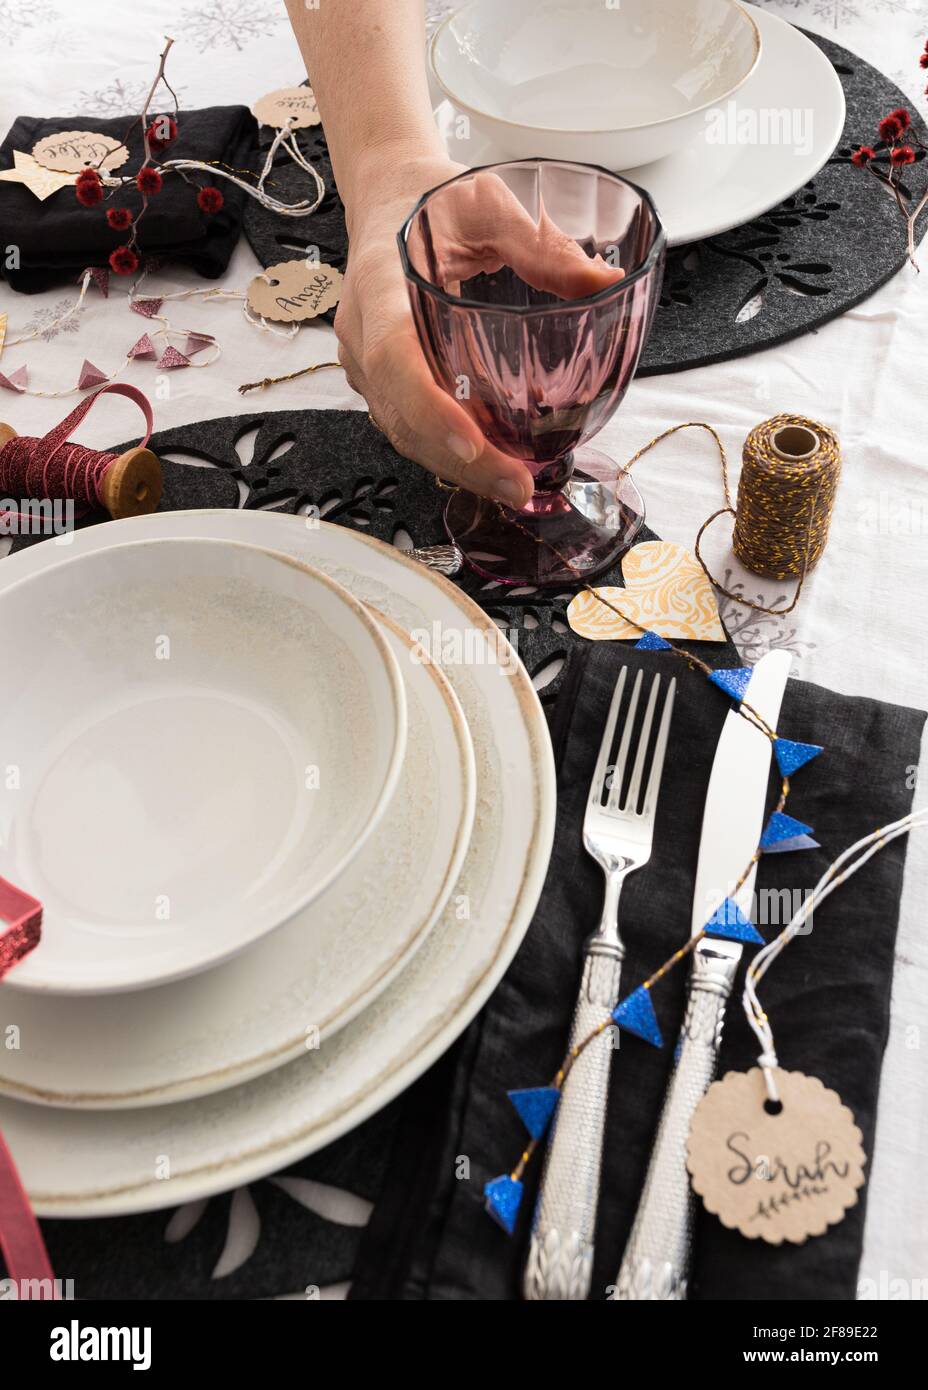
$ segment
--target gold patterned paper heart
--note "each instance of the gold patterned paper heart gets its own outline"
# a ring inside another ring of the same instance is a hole
[[[621,561],[625,587],[606,586],[595,590],[634,621],[625,621],[588,591],[582,591],[575,596],[566,611],[572,631],[591,640],[626,640],[640,637],[641,633],[635,623],[663,637],[702,641],[725,641],[725,636],[711,584],[696,559],[683,547],[668,541],[647,541],[633,547]]]

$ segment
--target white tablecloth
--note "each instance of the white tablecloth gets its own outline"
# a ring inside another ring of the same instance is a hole
[[[620,461],[670,424],[700,418],[716,425],[734,461],[751,425],[783,410],[827,421],[843,441],[844,467],[829,546],[796,611],[785,620],[723,610],[748,662],[769,648],[787,646],[794,654],[794,674],[839,690],[923,707],[928,697],[926,645],[928,498],[924,380],[928,248],[921,277],[906,268],[875,296],[819,331],[772,350],[711,367],[637,381],[598,443]],[[5,132],[17,114],[120,114],[137,109],[154,73],[165,31],[176,37],[168,72],[183,106],[252,101],[264,92],[305,76],[282,4],[275,0],[211,0],[207,3],[100,0],[23,0],[1,9],[8,57],[0,90],[0,125]],[[910,843],[893,991],[892,1028],[884,1067],[861,1278],[862,1296],[919,1296],[917,1281],[928,1279],[928,1191],[923,1168],[928,1119],[928,936],[923,915],[928,883],[928,832],[919,832]],[[337,369],[242,398],[237,385],[334,357],[334,335],[325,325],[308,328],[291,345],[248,326],[237,306],[196,301],[168,308],[173,324],[216,335],[224,352],[214,368],[158,374],[151,363],[136,363],[122,376],[152,395],[158,429],[234,413],[292,408],[364,407]],[[888,73],[917,104],[926,79],[916,60],[928,34],[928,3],[918,0],[768,0],[771,10],[831,37]],[[93,291],[76,321],[25,348],[6,348],[0,363],[5,373],[28,361],[31,387],[52,390],[75,384],[84,356],[108,373],[146,326],[119,303],[126,286],[114,278],[109,302]],[[699,523],[721,503],[718,462],[712,441],[700,431],[677,436],[639,464],[636,476],[647,497],[650,524],[660,536],[691,546]],[[67,289],[29,297],[14,294],[0,286],[0,310],[9,314],[8,337],[55,317],[69,300]],[[101,447],[139,432],[134,406],[117,398],[99,403],[81,430],[82,441]],[[43,433],[81,397],[49,401],[3,393],[0,411],[23,434]],[[709,555],[720,574],[729,566],[750,594],[772,604],[783,589],[739,571],[727,547],[723,529]],[[259,266],[243,240],[221,284],[242,289]],[[151,292],[195,284],[193,278],[171,270],[154,281]]]

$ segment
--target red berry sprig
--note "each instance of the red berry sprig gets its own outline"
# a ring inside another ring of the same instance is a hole
[[[851,153],[850,160],[854,166],[865,169],[878,179],[894,198],[906,222],[908,259],[918,269],[915,254],[915,228],[918,217],[928,204],[927,190],[913,208],[910,194],[898,184],[897,171],[915,163],[926,147],[913,131],[910,111],[904,108],[896,108],[883,117],[878,126],[879,139],[883,147],[882,153],[870,145],[861,145]],[[922,69],[928,69],[928,39],[918,60]],[[880,161],[888,157],[889,171],[879,168]]]

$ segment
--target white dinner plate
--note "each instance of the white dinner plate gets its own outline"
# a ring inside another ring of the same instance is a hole
[[[405,689],[396,658],[377,623],[345,589],[311,568],[254,546],[191,538],[145,540],[75,553],[2,588],[0,623],[8,649],[17,653],[15,678],[0,682],[0,743],[7,774],[0,785],[0,875],[43,902],[40,943],[5,978],[11,989],[93,994],[159,984],[213,966],[264,936],[319,896],[359,851],[382,815],[399,779],[406,737]]]
[[[825,54],[790,23],[756,6],[746,5],[762,36],[760,63],[733,98],[704,116],[705,126],[684,149],[633,170],[629,178],[652,195],[672,247],[719,234],[753,220],[799,190],[825,165],[841,138],[845,119],[845,101],[840,79]],[[474,167],[507,158],[469,126],[460,124],[461,116],[447,99],[436,108],[435,116],[451,157]],[[591,162],[580,133],[573,159]]]
[[[24,1046],[0,1049],[0,1092],[40,1103],[99,1109],[163,1104],[220,1090],[282,1065],[343,1027],[387,987],[433,927],[457,879],[470,836],[475,802],[475,769],[470,736],[459,703],[438,666],[414,650],[412,639],[388,618],[375,614],[399,663],[406,686],[408,717],[407,751],[400,780],[388,812],[364,849],[321,897],[273,935],[219,967],[165,987],[100,998],[11,995],[0,985],[0,1019],[15,1018]]]
[[[477,786],[474,828],[461,873],[439,921],[398,977],[364,1012],[317,1048],[256,1080],[191,1101],[141,1109],[92,1112],[35,1105],[0,1097],[0,1126],[36,1211],[43,1216],[113,1215],[172,1206],[246,1183],[286,1166],[357,1126],[408,1086],[446,1050],[489,997],[521,942],[541,892],[553,838],[556,793],[553,760],[545,717],[529,678],[494,622],[452,584],[390,547],[328,523],[309,530],[303,518],[262,511],[181,511],[109,523],[79,531],[70,543],[82,553],[132,538],[200,535],[252,541],[312,563],[410,631],[428,638],[463,708],[474,746]],[[53,562],[53,541],[20,552],[0,563],[0,588]]]

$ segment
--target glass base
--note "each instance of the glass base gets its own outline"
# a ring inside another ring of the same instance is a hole
[[[575,450],[573,473],[562,491],[535,494],[526,508],[514,510],[462,490],[451,495],[443,517],[448,535],[461,549],[470,567],[482,576],[510,585],[539,587],[575,583],[606,571],[630,546],[644,523],[645,507],[637,487],[626,473],[616,486],[617,465],[603,453],[589,448]]]

